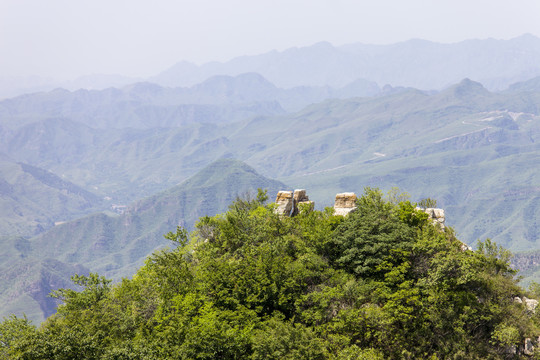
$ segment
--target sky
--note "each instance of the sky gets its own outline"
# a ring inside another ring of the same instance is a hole
[[[534,0],[348,0],[109,0],[0,0],[0,77],[21,76],[38,76],[66,80],[89,74],[116,74],[135,77],[146,77],[154,75],[183,60],[200,64],[211,61],[225,61],[240,55],[253,55],[275,50],[281,51],[291,47],[307,46],[325,40],[336,46],[350,43],[387,44],[418,38],[444,43],[452,43],[470,39],[509,39],[527,33],[540,37],[540,0]]]

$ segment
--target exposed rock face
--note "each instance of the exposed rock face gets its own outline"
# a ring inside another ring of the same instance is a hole
[[[536,309],[539,303],[539,301],[535,299],[530,299],[526,297],[521,298],[519,297],[515,297],[513,300],[515,303],[524,304],[528,311],[535,313],[536,311]]]
[[[293,210],[293,192],[291,191],[279,191],[277,195],[275,203],[277,204],[277,209],[276,207],[275,211],[277,214],[282,215],[289,216],[291,213],[292,208]]]
[[[356,209],[356,202],[357,198],[356,194],[351,192],[341,193],[336,195],[334,207],[334,214],[337,215],[345,216]]]
[[[429,217],[429,219],[436,223],[440,224],[441,228],[443,228],[444,230],[445,224],[445,214],[443,209],[437,208],[427,208],[423,210],[423,211],[427,213]]]

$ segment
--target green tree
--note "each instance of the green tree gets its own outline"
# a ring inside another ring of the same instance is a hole
[[[0,357],[11,359],[277,359],[508,359],[508,348],[540,333],[539,316],[514,300],[529,294],[519,287],[515,275],[509,264],[510,253],[488,239],[479,243],[477,251],[465,250],[451,228],[442,229],[427,220],[427,215],[396,190],[388,200],[378,189],[367,188],[357,202],[357,210],[347,216],[334,216],[331,208],[320,211],[301,211],[293,218],[276,215],[273,204],[266,204],[266,195],[261,189],[256,197],[238,198],[224,214],[201,218],[192,234],[179,227],[165,236],[179,246],[153,253],[133,277],[114,284],[96,274],[72,277],[80,290],[61,289],[52,294],[63,301],[56,314],[36,328],[25,318],[11,317],[0,323]],[[523,358],[519,352],[513,358]]]

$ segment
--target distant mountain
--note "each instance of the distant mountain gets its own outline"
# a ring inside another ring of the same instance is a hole
[[[491,90],[502,90],[512,83],[528,79],[540,75],[540,38],[528,34],[509,40],[469,40],[452,44],[442,44],[417,39],[389,45],[369,45],[357,43],[336,47],[324,42],[305,47],[288,49],[282,52],[273,51],[265,54],[239,57],[224,63],[212,62],[199,66],[183,61],[148,80],[167,86],[190,86],[216,75],[236,75],[247,72],[257,72],[279,87],[288,88],[300,86],[330,86],[336,88],[342,87],[356,79],[364,79],[375,82],[380,85],[388,84],[423,89],[441,89],[467,77],[483,83]]]
[[[110,88],[105,90],[80,90],[73,92],[61,89],[43,93],[37,93],[0,101],[0,115],[2,126],[13,129],[31,123],[50,118],[65,118],[82,123],[93,128],[116,129],[125,127],[143,129],[158,127],[176,127],[200,122],[211,123],[228,123],[259,115],[268,115],[285,113],[276,101],[261,99],[257,102],[249,100],[245,102],[224,100],[202,93],[201,89],[190,90],[181,88],[175,89],[163,88],[155,84],[137,83],[121,89]],[[214,90],[204,88],[212,94]]]
[[[124,204],[142,196],[148,196],[183,181],[206,165],[224,155],[223,149],[227,148],[227,134],[235,131],[239,123],[256,117],[285,114],[282,108],[295,109],[327,99],[376,94],[381,91],[373,82],[357,81],[340,90],[327,87],[302,87],[286,90],[277,88],[258,74],[250,73],[235,77],[217,76],[191,88],[171,89],[148,83],[133,84],[120,89],[108,89],[101,91],[82,90],[74,92],[59,89],[46,93],[38,93],[0,101],[0,150],[16,161],[48,169],[101,196],[110,198],[114,204]],[[258,150],[256,146],[246,151],[250,153]]]
[[[331,98],[342,98],[379,95],[380,90],[376,83],[363,80],[356,80],[341,88],[319,87],[299,87],[292,89],[280,89],[257,73],[246,73],[236,76],[215,76],[189,88],[182,87],[172,88],[163,87],[152,83],[135,83],[119,89],[113,88],[102,90],[79,90],[71,92],[60,88],[47,92],[34,93],[0,101],[0,117],[3,127],[14,129],[35,122],[51,118],[63,118],[82,123],[93,128],[117,129],[126,127],[144,129],[156,127],[175,127],[198,123],[229,123],[260,115],[275,115],[284,113],[283,108],[296,111],[310,104],[315,103]]]
[[[416,198],[431,197],[439,200],[439,205],[446,209],[449,224],[455,227],[462,239],[473,245],[477,239],[489,237],[514,251],[540,247],[539,242],[540,226],[528,220],[540,216],[540,186],[537,166],[540,140],[539,93],[523,93],[501,94],[489,92],[478,83],[467,79],[441,92],[432,95],[415,90],[407,90],[386,96],[368,99],[333,100],[311,106],[296,114],[273,119],[269,122],[259,119],[251,121],[229,138],[231,146],[243,140],[243,148],[258,146],[261,150],[244,159],[267,175],[272,174],[285,182],[306,188],[318,205],[330,205],[336,192],[361,191],[364,186],[374,186],[388,189],[396,185]]]
[[[356,43],[340,46],[334,46],[327,42],[320,42],[307,47],[292,48],[279,52],[274,50],[260,55],[238,57],[226,62],[210,62],[199,66],[183,60],[156,75],[146,79],[102,74],[86,75],[71,81],[60,81],[35,77],[12,77],[0,78],[0,99],[59,88],[71,89],[102,90],[112,87],[121,87],[131,84],[145,81],[172,88],[193,86],[217,75],[235,76],[246,73],[259,73],[279,88],[308,87],[330,87],[334,89],[342,88],[355,81],[365,81],[382,86],[386,84],[401,87],[412,87],[424,90],[439,90],[467,77],[482,83],[490,90],[503,90],[513,83],[527,80],[540,75],[540,39],[528,33],[510,40],[470,40],[449,44],[443,44],[417,39],[386,45],[375,45]]]
[[[88,269],[83,266],[69,264],[53,259],[43,257],[39,255],[35,257],[30,254],[31,248],[29,241],[21,237],[0,237],[0,317],[6,316],[12,313],[20,315],[24,312],[29,319],[39,323],[55,312],[59,301],[47,296],[51,291],[60,288],[74,288],[70,278],[73,274],[88,274]]]
[[[472,243],[479,238],[490,237],[513,250],[536,248],[538,227],[526,218],[537,211],[536,200],[538,185],[535,181],[539,134],[540,93],[527,91],[490,92],[479,83],[466,79],[440,92],[425,92],[408,88],[385,89],[383,94],[370,98],[330,99],[307,107],[297,113],[249,117],[237,122],[208,124],[196,123],[172,128],[158,127],[146,129],[96,129],[67,119],[49,119],[1,131],[3,139],[0,149],[17,161],[48,169],[103,197],[110,196],[112,204],[123,205],[140,197],[148,196],[179,183],[220,157],[233,157],[247,162],[263,174],[309,190],[318,205],[330,205],[335,193],[349,189],[359,191],[366,185],[388,188],[398,185],[416,198],[435,197],[447,209],[450,224],[456,226],[463,240]],[[199,87],[216,89],[216,100],[222,93],[230,99],[245,99],[256,95],[243,95],[234,84],[259,83],[263,95],[275,89],[255,73],[235,78],[217,78]],[[141,84],[123,91],[142,98],[154,96],[167,89],[149,84]],[[476,221],[477,213],[486,213],[486,221]],[[44,102],[42,107],[55,106],[53,102]]]
[[[71,81],[60,81],[49,78],[43,78],[36,76],[22,76],[0,77],[0,100],[5,99],[12,98],[17,96],[39,92],[45,92],[50,91],[56,88],[62,88],[73,91],[80,89],[95,90],[100,90],[112,87],[122,87],[136,82],[145,81],[141,78],[135,78],[118,75],[96,74],[82,76]]]
[[[0,143],[0,151],[8,154],[16,161],[50,169],[65,178],[109,200],[107,204],[125,205],[129,202],[157,193],[178,184],[193,175],[202,168],[227,154],[229,146],[228,134],[235,131],[238,125],[192,124],[181,127],[142,129],[94,129],[80,123],[65,119],[57,118],[31,123],[13,131],[0,131],[4,137],[4,141]],[[256,147],[247,152],[257,151]]]
[[[0,159],[0,236],[16,235],[23,236],[33,235],[53,226],[55,222],[66,221],[99,208],[103,206],[103,200],[96,195],[46,170],[23,163],[18,163],[5,159]]]
[[[506,91],[509,92],[540,92],[540,76],[538,76],[531,79],[524,81],[516,83],[510,85]]]

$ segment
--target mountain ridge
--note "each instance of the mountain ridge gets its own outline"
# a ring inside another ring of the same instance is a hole
[[[352,79],[364,78],[380,85],[407,86],[428,90],[444,88],[464,78],[468,77],[486,84],[491,90],[503,90],[511,83],[528,79],[540,74],[539,60],[540,56],[540,39],[530,34],[521,36],[508,40],[467,40],[450,44],[443,44],[422,40],[411,40],[388,45],[374,45],[355,43],[335,47],[328,43],[317,43],[310,46],[287,49],[281,52],[273,51],[258,55],[237,57],[222,63],[213,62],[198,66],[181,62],[153,77],[152,81],[167,85],[187,85],[199,82],[213,75],[234,75],[244,72],[253,71],[259,73],[278,86],[288,88],[301,85],[342,87]],[[526,56],[512,57],[517,48]]]

